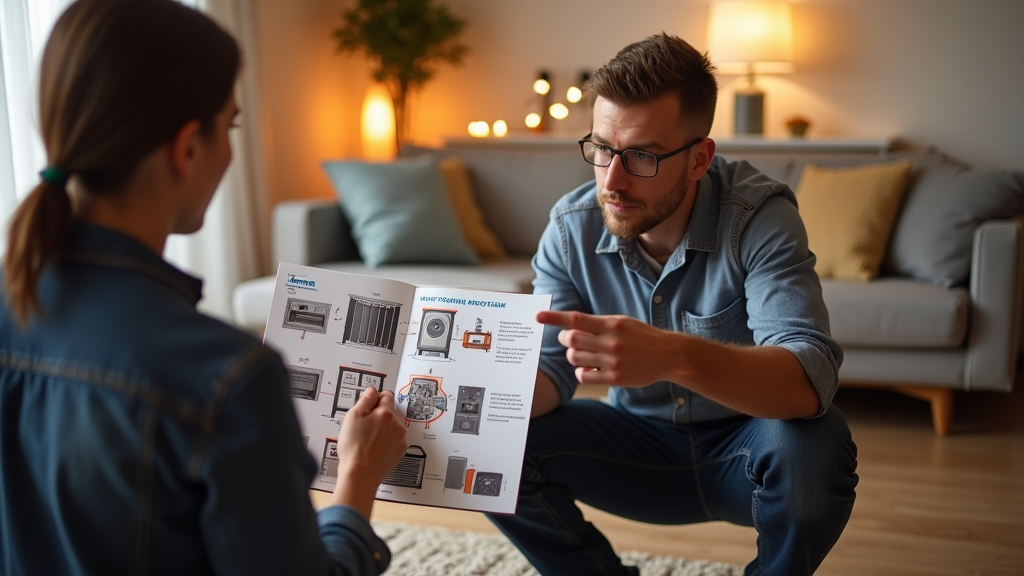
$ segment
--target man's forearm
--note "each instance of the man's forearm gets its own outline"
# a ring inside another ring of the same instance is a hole
[[[787,349],[775,346],[735,346],[676,333],[666,333],[667,337],[678,338],[680,355],[666,359],[668,379],[710,399],[739,411],[756,417],[780,419],[810,417],[816,415],[820,408],[819,396],[796,356]]]
[[[531,418],[546,414],[558,407],[561,402],[560,395],[553,381],[544,373],[538,370],[531,413]]]

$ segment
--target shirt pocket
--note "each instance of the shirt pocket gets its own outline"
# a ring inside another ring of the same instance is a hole
[[[745,298],[740,297],[724,309],[710,315],[700,316],[684,310],[682,319],[685,332],[693,335],[711,339],[733,342],[744,340],[749,331],[744,320]]]

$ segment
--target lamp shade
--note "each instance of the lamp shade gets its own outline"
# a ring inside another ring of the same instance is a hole
[[[722,74],[770,73],[793,73],[793,38],[790,2],[773,0],[719,0],[710,3],[708,25],[708,48],[710,57]]]
[[[380,83],[374,83],[369,85],[365,94],[361,112],[361,142],[363,157],[368,160],[375,161],[385,161],[394,158],[396,154],[395,131],[395,119],[394,110],[390,94],[386,86]]]

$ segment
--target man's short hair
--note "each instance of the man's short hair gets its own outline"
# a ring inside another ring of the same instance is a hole
[[[627,46],[598,70],[585,86],[588,91],[619,105],[629,105],[647,103],[671,92],[677,95],[688,128],[694,132],[691,137],[708,136],[714,118],[718,88],[713,66],[706,54],[702,54],[681,38],[663,32]]]

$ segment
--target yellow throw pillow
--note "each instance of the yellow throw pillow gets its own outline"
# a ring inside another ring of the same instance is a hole
[[[506,251],[487,224],[484,215],[475,198],[467,171],[462,160],[456,157],[450,157],[441,161],[439,166],[448,191],[448,195],[465,240],[483,260],[504,260],[507,256]]]
[[[807,164],[796,191],[799,209],[807,231],[809,247],[818,257],[815,269],[820,277],[868,281],[877,276],[907,184],[911,161],[903,161],[839,168],[827,168]]]

